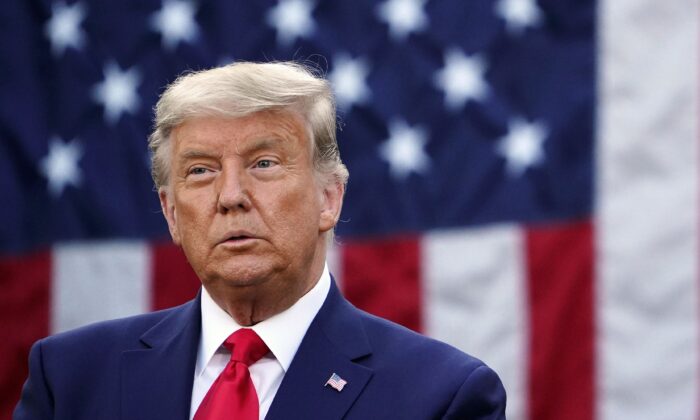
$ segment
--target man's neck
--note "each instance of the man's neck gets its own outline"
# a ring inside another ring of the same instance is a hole
[[[288,309],[317,284],[325,266],[325,259],[319,264],[315,264],[308,274],[304,275],[305,281],[292,280],[279,277],[279,278],[268,279],[252,286],[229,286],[223,285],[223,289],[216,287],[205,287],[215,303],[231,316],[240,326],[252,326]],[[290,289],[290,285],[296,286]]]

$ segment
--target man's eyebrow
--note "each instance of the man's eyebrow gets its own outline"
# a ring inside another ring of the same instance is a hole
[[[277,146],[283,145],[287,143],[287,141],[281,138],[277,137],[266,137],[258,139],[252,141],[248,144],[236,150],[240,153],[253,153],[258,152],[262,150],[273,148]]]
[[[266,137],[257,139],[242,147],[237,147],[237,154],[250,154],[258,152],[262,150],[270,149],[287,143],[287,140],[277,137]],[[182,152],[178,158],[178,162],[184,162],[195,159],[216,159],[222,157],[218,154],[196,149],[190,149]]]
[[[217,157],[217,155],[207,152],[199,150],[191,149],[183,152],[180,156],[178,160],[182,161],[186,161],[192,159],[202,158],[213,159]]]

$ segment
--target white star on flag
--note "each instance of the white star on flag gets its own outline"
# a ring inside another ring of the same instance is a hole
[[[485,80],[485,65],[482,58],[474,55],[470,56],[465,55],[462,51],[455,49],[449,49],[445,55],[445,66],[435,74],[435,83],[445,94],[445,100],[448,107],[453,110],[461,109],[468,100],[478,100],[483,98],[487,94],[488,86]]]
[[[508,133],[504,137],[500,139],[497,146],[497,150],[506,160],[506,166],[508,173],[512,176],[521,176],[528,168],[544,162],[544,155],[543,144],[547,136],[547,131],[543,124],[539,123],[530,123],[520,118],[516,118],[509,123]]]
[[[384,143],[380,145],[380,155],[389,163],[392,176],[399,179],[405,179],[411,172],[420,173],[426,171],[430,164],[430,159],[424,149],[428,141],[428,136],[426,131],[422,128],[408,126],[404,120],[395,120],[390,123],[389,128],[389,138]]]
[[[123,113],[128,112],[132,114],[136,112],[139,106],[139,100],[136,90],[141,78],[134,67],[123,72],[114,62],[106,66],[104,71],[105,79],[93,88],[93,97],[95,101],[103,105],[105,119],[108,123],[113,124],[117,122]]]
[[[86,13],[84,5],[80,1],[67,6],[64,1],[52,4],[52,14],[44,29],[47,36],[51,44],[52,52],[56,55],[61,55],[69,47],[81,49],[85,42],[85,35],[80,26],[85,17]]]
[[[49,192],[55,197],[59,197],[68,185],[79,186],[81,182],[82,178],[78,163],[83,154],[82,149],[77,140],[66,143],[61,139],[57,137],[53,137],[50,141],[48,155],[39,162],[39,171],[47,178]]]
[[[378,6],[377,13],[380,19],[386,22],[389,26],[390,35],[395,39],[399,40],[403,40],[412,32],[416,32],[425,29],[428,24],[428,18],[425,12],[424,6],[427,0],[388,0]]]
[[[193,2],[182,0],[164,0],[161,9],[153,14],[150,19],[151,27],[155,30],[161,33],[163,45],[168,49],[172,50],[181,42],[193,42],[197,36],[199,31],[195,19],[196,10]]]
[[[333,68],[328,77],[334,89],[339,108],[350,109],[355,103],[363,103],[369,99],[371,92],[367,84],[367,77],[369,73],[369,67],[365,59],[360,58],[352,59],[348,54],[341,54],[334,57],[333,62]]]
[[[542,18],[541,11],[534,0],[499,0],[496,4],[496,13],[503,18],[509,31],[519,32],[527,27],[533,27],[538,25]]]
[[[269,11],[267,15],[267,22],[276,30],[278,43],[285,45],[290,45],[299,37],[309,37],[313,31],[315,26],[312,16],[313,5],[307,0],[280,0],[278,4]]]

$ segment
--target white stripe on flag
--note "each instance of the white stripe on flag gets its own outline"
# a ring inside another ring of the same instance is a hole
[[[695,419],[697,415],[698,387],[698,216],[698,79],[698,1],[608,0],[600,3],[601,40],[598,145],[598,210],[597,232],[598,266],[597,300],[598,312],[598,420],[636,419]]]
[[[51,333],[56,333],[93,322],[141,313],[150,310],[150,265],[148,248],[143,242],[103,242],[101,243],[81,243],[57,245],[53,250],[53,261]]]
[[[328,246],[326,257],[326,262],[328,266],[330,272],[333,276],[339,289],[343,290],[342,289],[342,262],[341,247],[343,246],[337,243],[332,244]]]
[[[486,228],[428,233],[423,239],[422,247],[425,331],[428,335],[451,344],[471,354],[477,355],[498,372],[506,388],[508,396],[507,417],[511,419],[525,419],[526,376],[527,368],[527,319],[525,287],[526,281],[523,252],[524,246],[521,231],[512,225]]]

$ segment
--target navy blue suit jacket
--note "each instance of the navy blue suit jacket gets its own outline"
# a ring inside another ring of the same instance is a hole
[[[506,396],[499,378],[488,366],[454,348],[358,310],[346,301],[333,284],[326,300],[307,332],[280,386],[266,419],[504,419]],[[30,352],[30,373],[14,415],[15,420],[45,419],[86,420],[188,420],[193,377],[201,325],[199,297],[179,307],[126,319],[104,322],[46,338],[36,343]],[[323,384],[335,372],[348,383],[341,392]]]

